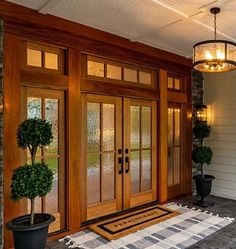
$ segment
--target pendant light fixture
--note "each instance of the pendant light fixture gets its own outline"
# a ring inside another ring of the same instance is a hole
[[[214,14],[214,40],[208,40],[196,43],[193,48],[193,67],[197,70],[203,72],[225,72],[230,71],[236,69],[236,43],[230,41],[222,40],[217,40],[216,21],[216,15],[221,12],[219,7],[215,7],[210,9],[210,13]]]

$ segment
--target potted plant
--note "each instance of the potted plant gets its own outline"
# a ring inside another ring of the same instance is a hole
[[[211,131],[211,127],[205,122],[197,122],[196,126],[194,127],[193,132],[195,136],[195,139],[198,139],[200,144],[193,149],[192,154],[192,158],[195,163],[199,165],[200,174],[197,175],[193,177],[196,183],[196,187],[197,191],[201,198],[196,204],[205,207],[206,207],[215,203],[213,203],[205,200],[203,199],[210,194],[212,186],[212,182],[215,178],[216,177],[210,175],[206,175],[204,172],[204,165],[206,164],[210,165],[212,159],[213,153],[210,147],[206,146],[204,146],[204,138],[210,137],[209,136]]]
[[[52,187],[53,177],[53,173],[45,163],[37,163],[35,162],[37,150],[40,147],[49,145],[52,141],[53,138],[52,133],[52,125],[44,120],[35,118],[33,119],[27,119],[18,126],[17,137],[18,147],[29,150],[31,158],[31,164],[26,164],[15,169],[12,176],[11,185],[11,196],[12,200],[17,201],[23,198],[29,198],[31,205],[31,214],[22,216],[13,219],[7,223],[6,227],[13,232],[14,242],[15,249],[44,249],[46,245],[49,225],[56,219],[51,214],[41,213],[34,213],[35,205],[35,197],[42,197],[49,193]]]

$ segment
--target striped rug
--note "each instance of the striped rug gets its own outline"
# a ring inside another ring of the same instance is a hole
[[[69,248],[86,249],[139,249],[184,249],[196,243],[234,221],[233,218],[215,216],[206,212],[202,212],[201,210],[190,209],[174,203],[170,203],[163,206],[174,211],[181,213],[181,214],[172,218],[148,227],[118,239],[109,241],[92,231],[88,229],[61,239],[63,241],[67,244]]]

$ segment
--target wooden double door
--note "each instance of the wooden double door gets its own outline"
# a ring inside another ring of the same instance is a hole
[[[83,94],[82,99],[83,134],[82,139],[82,165],[81,170],[82,200],[82,215],[83,221],[85,221],[150,202],[157,200],[157,132],[156,121],[157,115],[157,109],[155,101],[88,94]]]

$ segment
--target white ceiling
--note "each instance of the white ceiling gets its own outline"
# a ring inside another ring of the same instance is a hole
[[[213,16],[209,11],[211,7],[221,7],[221,13],[217,15],[217,22],[218,38],[230,40],[236,42],[236,0],[8,0],[15,3],[37,10],[41,13],[45,14],[49,14],[79,23],[84,24],[114,34],[155,47],[170,51],[186,57],[191,57],[192,51],[192,47],[196,42],[213,38]]]

